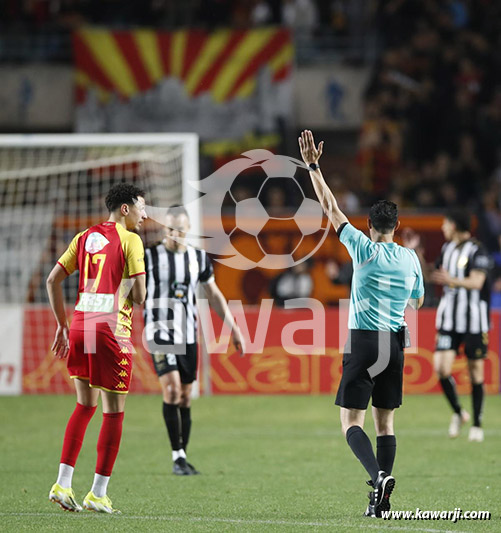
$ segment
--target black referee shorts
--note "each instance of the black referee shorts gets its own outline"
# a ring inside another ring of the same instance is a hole
[[[154,351],[151,355],[156,372],[159,377],[173,371],[179,371],[181,383],[185,384],[189,384],[196,380],[197,376],[198,352],[196,343],[186,345],[186,353],[182,354],[168,353],[169,344],[165,346],[165,352]]]
[[[350,330],[348,340],[343,357],[343,372],[335,403],[341,407],[357,409],[366,409],[372,396],[372,405],[379,408],[392,409],[399,407],[402,402],[402,393],[404,356],[402,347],[397,333],[391,332],[381,332],[381,342],[379,343],[379,331]],[[389,359],[388,364],[379,374],[374,374],[375,369]],[[379,357],[378,365],[374,366]]]

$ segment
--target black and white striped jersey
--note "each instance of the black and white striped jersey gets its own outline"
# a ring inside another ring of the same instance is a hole
[[[167,343],[176,345],[197,343],[197,323],[196,290],[198,283],[208,283],[214,280],[214,276],[212,264],[207,252],[188,246],[185,252],[174,252],[167,250],[163,243],[146,248],[145,253],[146,285],[147,291],[144,314],[145,326],[145,336],[147,341],[155,340],[159,344]]]
[[[469,290],[465,288],[443,286],[443,294],[437,310],[436,321],[437,330],[450,332],[478,334],[488,332],[490,325],[489,313],[490,309],[490,279],[489,272],[492,267],[491,259],[482,245],[474,239],[469,239],[459,244],[451,241],[444,244],[441,254],[436,264],[437,268],[442,267],[449,272],[452,277],[462,279],[467,278],[472,270],[481,270],[487,274],[486,280],[481,290]]]

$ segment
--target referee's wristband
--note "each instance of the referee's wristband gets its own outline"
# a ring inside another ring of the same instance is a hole
[[[313,171],[320,170],[320,168],[318,164],[314,163],[310,163],[309,166],[310,170]]]

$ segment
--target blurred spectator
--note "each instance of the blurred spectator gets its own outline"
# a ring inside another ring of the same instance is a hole
[[[287,26],[291,28],[297,38],[302,39],[310,37],[318,22],[318,17],[317,6],[313,0],[283,0],[282,5],[282,22]]]
[[[378,5],[378,24],[382,48],[367,90],[364,122],[360,134],[358,162],[365,177],[365,189],[374,196],[394,195],[403,199],[406,205],[418,207],[445,207],[457,202],[475,207],[494,180],[494,171],[501,163],[501,58],[501,3],[488,1],[449,0],[442,2],[403,0],[379,0]],[[417,169],[417,179],[407,172],[408,168]]]
[[[255,193],[248,187],[244,185],[239,185],[241,186],[236,186],[232,189],[232,193],[233,197],[236,202],[239,202],[246,199],[253,198],[255,197]]]
[[[487,248],[490,253],[498,253],[501,249],[501,225],[500,192],[498,183],[494,183],[483,195],[482,200],[477,211],[478,229],[478,233],[480,238]]]
[[[377,99],[369,100],[366,104],[365,113],[366,117],[361,132],[359,144],[359,160],[364,178],[364,186],[377,196],[382,195],[388,190],[392,174],[399,163],[401,143],[401,131],[398,122],[390,117],[391,113],[384,111],[387,99],[384,93]]]
[[[280,216],[284,214],[288,209],[286,198],[286,194],[284,190],[280,187],[276,186],[272,186],[266,189],[264,199],[264,203],[270,216]]]
[[[202,15],[202,21],[206,23],[210,28],[228,25],[230,19],[231,9],[231,4],[230,0],[203,0],[200,2]]]
[[[470,100],[474,102],[481,91],[483,74],[480,69],[476,67],[471,59],[465,56],[459,63],[459,72],[455,80],[458,90],[464,89],[465,93],[469,96]]]
[[[500,156],[501,146],[501,89],[498,88],[488,104],[479,114],[478,130],[479,144],[480,152],[487,168],[492,168],[498,165],[501,160]]]
[[[436,307],[438,300],[437,296],[435,293],[435,287],[433,283],[431,283],[430,276],[430,272],[434,269],[434,265],[428,264],[424,255],[425,249],[423,237],[417,233],[410,227],[404,227],[401,231],[402,244],[406,247],[415,250],[420,262],[423,272],[425,288],[425,300],[423,305],[427,307]]]
[[[464,1],[460,0],[448,0],[447,5],[451,18],[452,25],[456,28],[463,28],[467,25],[469,16],[467,8]]]
[[[471,134],[463,134],[459,141],[459,151],[458,156],[453,163],[453,170],[454,178],[458,191],[459,202],[466,204],[472,198],[479,198],[483,179],[483,174],[481,166],[476,154],[475,141]]]
[[[269,291],[276,304],[283,308],[285,300],[296,298],[308,298],[312,294],[313,288],[313,280],[310,273],[312,265],[312,259],[296,264],[292,267],[271,280]]]
[[[255,0],[250,14],[251,24],[254,26],[259,26],[269,24],[271,23],[273,16],[270,4],[264,0]]]
[[[352,261],[348,261],[342,264],[338,264],[336,261],[331,260],[326,262],[325,268],[325,272],[327,276],[333,284],[340,285],[347,285],[351,287],[353,271],[353,266]]]
[[[358,212],[360,207],[360,202],[358,198],[346,185],[346,180],[338,176],[328,177],[326,180],[331,190],[335,191],[337,203],[342,211],[349,214]]]

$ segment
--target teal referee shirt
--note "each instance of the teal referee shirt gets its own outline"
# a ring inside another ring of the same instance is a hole
[[[349,223],[345,223],[337,230],[341,242],[347,249],[353,261],[353,272],[348,325],[349,329],[392,331],[396,332],[404,323],[404,312],[409,299],[417,299],[424,295],[424,286],[421,268],[415,251],[401,246],[396,243],[373,242],[362,232]]]

